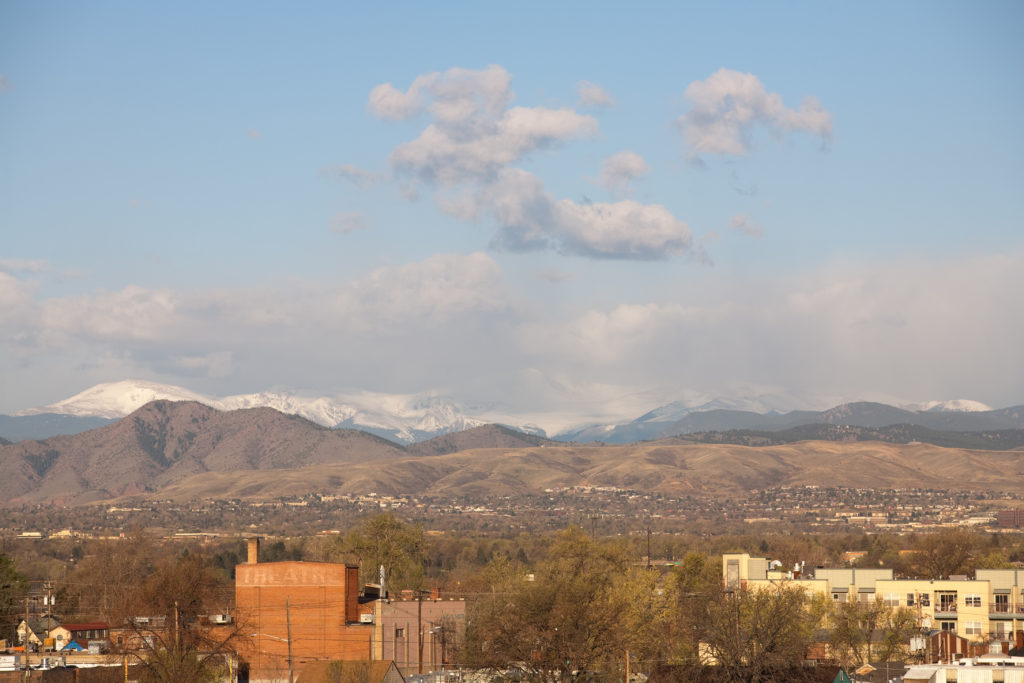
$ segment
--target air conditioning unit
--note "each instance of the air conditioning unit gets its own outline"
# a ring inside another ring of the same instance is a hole
[[[374,623],[374,613],[365,613],[360,615],[360,620],[359,618],[360,623],[369,624]]]
[[[232,623],[232,619],[231,615],[227,614],[214,614],[209,617],[210,622],[214,624],[228,624]]]

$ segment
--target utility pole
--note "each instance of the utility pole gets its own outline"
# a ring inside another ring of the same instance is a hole
[[[418,673],[423,674],[423,643],[422,620],[422,590],[417,590],[417,602],[418,606],[417,611],[418,639]]]
[[[288,656],[289,678],[289,683],[294,683],[293,659],[292,650],[292,637],[290,621],[290,595],[286,599],[286,618],[287,638]]]

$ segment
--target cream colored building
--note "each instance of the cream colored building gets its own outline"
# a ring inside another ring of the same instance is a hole
[[[785,581],[802,587],[809,592],[827,595],[835,602],[873,602],[878,599],[891,608],[909,608],[915,611],[921,628],[950,631],[973,641],[1012,641],[1014,632],[1024,629],[1024,569],[1001,569],[977,570],[975,578],[957,577],[942,580],[894,579],[892,569],[819,568],[803,572],[796,568],[792,571],[785,571],[776,563],[744,553],[723,555],[723,586],[725,590],[755,589]]]

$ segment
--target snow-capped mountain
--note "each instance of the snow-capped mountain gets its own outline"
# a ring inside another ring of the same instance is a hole
[[[992,407],[980,402],[967,399],[955,399],[944,401],[932,401],[906,406],[907,409],[923,412],[982,412],[994,410]]]
[[[71,397],[50,405],[18,412],[15,416],[50,414],[117,419],[125,416],[142,406],[154,400],[195,401],[217,407],[209,398],[183,388],[142,380],[126,380],[118,382],[99,384]]]
[[[408,443],[497,421],[534,433],[538,431],[537,427],[515,425],[513,420],[497,418],[483,419],[467,414],[465,408],[451,399],[434,394],[402,395],[359,392],[328,397],[305,397],[292,392],[263,392],[217,398],[202,395],[180,387],[141,380],[127,380],[98,385],[57,403],[20,412],[19,416],[51,414],[118,419],[154,400],[195,401],[220,410],[233,410],[260,407],[270,407],[285,413],[298,415],[327,427],[361,429],[391,440]]]

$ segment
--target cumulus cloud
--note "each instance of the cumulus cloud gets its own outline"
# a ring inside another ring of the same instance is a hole
[[[366,221],[364,215],[360,212],[345,212],[336,214],[331,218],[331,231],[338,234],[347,234],[354,231],[361,230],[366,228]]]
[[[448,184],[486,179],[533,151],[573,138],[595,134],[598,128],[596,120],[568,109],[551,109],[539,107],[509,107],[515,95],[510,87],[510,75],[500,67],[494,65],[479,71],[457,68],[418,77],[404,94],[389,84],[382,84],[371,91],[369,109],[381,118],[402,119],[427,111],[432,121],[416,139],[397,147],[390,155],[394,169],[432,183]]]
[[[731,219],[731,227],[736,230],[751,237],[760,237],[764,234],[761,225],[756,222],[747,214],[736,214]]]
[[[608,158],[603,161],[598,182],[607,189],[615,192],[624,193],[629,191],[631,182],[635,179],[649,173],[649,167],[643,156],[631,151],[622,151]]]
[[[320,175],[327,177],[335,177],[349,182],[362,189],[372,186],[380,180],[380,175],[351,164],[342,164],[321,169]]]
[[[601,202],[577,203],[567,199],[555,200],[545,190],[539,179],[520,169],[508,169],[492,184],[479,193],[478,200],[490,213],[500,226],[495,242],[497,246],[513,251],[525,251],[552,248],[564,254],[610,259],[656,260],[686,252],[693,243],[688,225],[677,219],[664,206],[643,204],[630,200],[608,203]]]
[[[785,107],[780,94],[768,92],[760,80],[752,74],[722,68],[705,80],[692,82],[686,89],[683,96],[691,103],[691,109],[677,120],[688,145],[690,158],[694,159],[703,154],[744,155],[749,151],[751,131],[759,125],[780,136],[792,132],[803,132],[820,137],[824,143],[830,138],[832,130],[831,114],[812,96],[805,97],[798,110]]]
[[[577,83],[578,103],[580,107],[610,107],[614,105],[614,100],[606,90],[598,85],[584,80]]]

